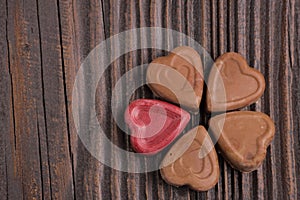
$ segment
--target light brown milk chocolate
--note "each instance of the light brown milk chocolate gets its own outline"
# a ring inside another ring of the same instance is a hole
[[[265,81],[263,75],[257,70],[253,68],[249,67],[246,61],[240,54],[234,52],[230,52],[224,54],[217,59],[210,73],[208,83],[208,87],[206,100],[207,110],[211,112],[216,111],[221,111],[232,110],[244,107],[253,103],[257,101],[262,95],[264,91],[265,87]]]
[[[203,90],[204,79],[203,78],[203,71],[202,62],[199,54],[195,50],[190,47],[184,46],[173,49],[169,55],[164,57],[160,57],[152,61],[149,65],[147,71],[147,81],[148,85],[155,94],[169,101],[180,105],[194,112],[198,112]]]
[[[272,140],[274,136],[275,131],[275,127],[273,122],[268,115],[259,112],[247,111],[237,111],[219,115],[210,119],[209,125],[216,139],[218,138],[218,146],[220,149],[221,153],[232,166],[233,167],[243,172],[249,172],[255,170],[260,166],[266,155],[267,148]]]
[[[220,172],[219,173],[219,169],[218,158],[214,146],[206,130],[203,126],[199,126],[194,128],[187,133],[176,142],[171,148],[164,158],[161,164],[161,169],[160,171],[163,179],[170,184],[177,186],[187,185],[195,190],[201,191],[205,191],[213,188],[218,181]]]

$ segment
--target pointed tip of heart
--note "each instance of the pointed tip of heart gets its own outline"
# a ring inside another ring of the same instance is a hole
[[[124,115],[125,121],[128,125],[131,131],[130,141],[133,148],[136,152],[141,153],[147,155],[152,155],[157,153],[161,151],[166,147],[181,133],[188,123],[190,119],[190,114],[184,110],[176,106],[162,101],[149,99],[141,99],[131,102],[127,108]]]

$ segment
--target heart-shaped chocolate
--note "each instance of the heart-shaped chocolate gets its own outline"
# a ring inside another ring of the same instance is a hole
[[[203,86],[204,82],[203,77],[203,71],[202,62],[200,57],[198,53],[193,49],[189,47],[185,46],[175,48],[168,56],[158,58],[152,61],[149,65],[147,71],[147,82],[152,91],[157,95],[167,100],[185,107],[195,112],[198,112],[203,90]]]
[[[230,52],[224,54],[217,59],[211,72],[209,76],[208,84],[207,97],[206,96],[207,110],[210,111],[219,111],[232,110],[240,108],[251,104],[255,102],[259,99],[263,93],[265,88],[265,81],[263,75],[257,70],[253,68],[249,67],[246,61],[240,54],[234,52]]]
[[[161,169],[160,171],[163,179],[170,184],[177,186],[188,185],[192,188],[199,191],[205,191],[211,189],[218,181],[220,172],[219,171],[218,158],[213,144],[207,132],[203,126],[199,126],[194,128],[187,133],[183,136],[173,145],[164,158],[161,164]]]
[[[178,107],[174,105],[162,101],[156,100],[144,99],[140,99],[132,102],[127,108],[125,112],[125,121],[128,125],[131,131],[130,141],[132,146],[136,152],[152,155],[160,151],[172,142],[182,131],[186,126],[190,119],[189,113]]]
[[[258,168],[264,159],[266,155],[266,150],[272,140],[274,136],[275,131],[275,127],[273,122],[268,115],[259,112],[247,111],[237,111],[218,115],[210,119],[209,125],[213,133],[215,138],[218,139],[218,145],[221,151],[221,153],[232,166],[237,169],[243,172],[249,172],[254,170]]]

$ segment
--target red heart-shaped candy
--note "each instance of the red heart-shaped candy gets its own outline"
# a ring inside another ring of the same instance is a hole
[[[186,126],[190,119],[189,113],[178,107],[174,105],[162,101],[156,100],[144,99],[140,99],[132,102],[127,108],[125,112],[125,121],[129,127],[131,131],[130,142],[135,151],[140,153],[147,154],[151,155],[157,153],[163,149],[171,143],[182,131]]]

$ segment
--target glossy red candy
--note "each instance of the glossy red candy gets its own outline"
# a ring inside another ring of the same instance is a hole
[[[156,100],[144,99],[140,99],[132,102],[127,108],[125,112],[125,121],[129,127],[131,131],[130,141],[132,146],[136,152],[150,155],[157,153],[163,149],[171,143],[182,131],[186,126],[190,119],[189,113],[178,107],[174,105],[162,101]]]

